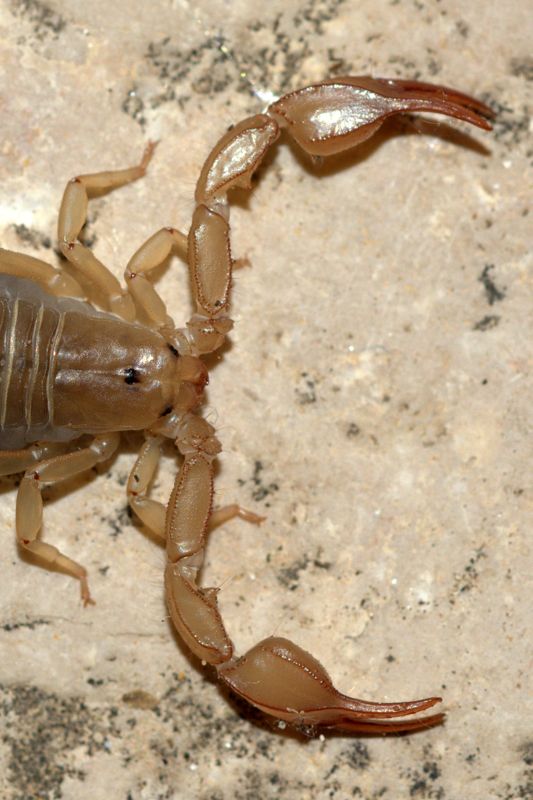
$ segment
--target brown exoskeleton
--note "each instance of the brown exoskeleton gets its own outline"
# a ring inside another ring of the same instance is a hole
[[[453,89],[412,81],[348,77],[332,79],[288,94],[257,115],[240,122],[221,138],[204,163],[196,189],[196,207],[188,236],[170,227],[159,230],[133,255],[125,270],[126,290],[79,240],[90,193],[118,187],[143,176],[154,147],[149,145],[140,164],[130,169],[78,176],[67,184],[60,210],[58,232],[61,251],[76,273],[95,288],[104,312],[90,306],[79,283],[65,273],[34,258],[0,250],[0,475],[25,471],[17,495],[16,527],[19,544],[49,565],[56,565],[79,580],[84,604],[92,603],[84,567],[38,538],[42,519],[41,488],[86,470],[114,454],[121,430],[146,430],[146,441],[130,474],[127,491],[130,504],[141,520],[167,544],[166,599],[173,623],[193,654],[216,669],[220,679],[242,698],[281,721],[303,728],[379,732],[415,730],[441,722],[442,714],[404,719],[437,704],[439,697],[399,703],[370,703],[338,693],[323,667],[307,652],[285,638],[267,638],[237,659],[217,607],[217,589],[198,585],[208,531],[236,515],[258,524],[262,518],[235,505],[213,511],[213,461],[221,449],[213,427],[194,412],[201,402],[207,371],[200,357],[219,348],[233,325],[228,315],[233,261],[230,252],[227,192],[234,187],[250,188],[252,175],[283,128],[314,158],[338,153],[369,138],[390,115],[413,111],[433,112],[459,118],[490,131],[491,110],[484,104]],[[197,311],[183,330],[176,328],[147,275],[174,251],[188,261]],[[165,437],[173,440],[183,460],[167,507],[147,496]],[[138,322],[139,310],[147,322]]]

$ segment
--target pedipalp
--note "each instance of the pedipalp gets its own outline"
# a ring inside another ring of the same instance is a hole
[[[217,668],[219,678],[243,699],[281,721],[303,729],[335,728],[353,732],[381,733],[418,730],[441,723],[444,714],[404,719],[434,706],[441,697],[396,703],[373,703],[345,696],[336,690],[323,666],[311,655],[289,640],[273,636],[259,643],[240,658],[236,658],[217,606],[217,588],[201,588],[196,581],[203,561],[213,494],[212,452],[208,456],[200,446],[188,452],[176,481],[167,512],[166,530],[168,562],[165,579],[168,605],[174,624],[195,656]],[[250,188],[252,176],[283,127],[311,157],[331,155],[353,147],[373,135],[387,118],[398,113],[421,111],[449,115],[490,131],[491,108],[473,98],[449,88],[415,81],[388,80],[365,77],[342,77],[292,92],[272,104],[265,114],[249,117],[227,132],[214,147],[202,168],[195,195],[198,204],[189,236],[189,259],[198,305],[198,319],[208,326],[227,320],[232,260],[229,242],[229,212],[226,193],[234,187]],[[182,449],[179,437],[175,444]]]

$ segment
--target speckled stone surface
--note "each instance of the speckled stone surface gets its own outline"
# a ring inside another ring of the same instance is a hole
[[[179,644],[166,617],[162,588],[163,551],[127,512],[124,484],[142,438],[130,435],[114,461],[84,478],[46,491],[44,538],[87,565],[97,606],[83,610],[74,580],[39,568],[17,552],[14,537],[15,478],[0,481],[1,556],[0,615],[0,795],[8,800],[37,798],[151,800],[162,798],[249,799],[516,800],[533,796],[533,737],[528,691],[532,561],[527,526],[531,337],[527,148],[531,23],[524,0],[506,3],[399,0],[277,0],[268,4],[234,2],[102,2],[15,0],[0,5],[1,87],[0,214],[1,244],[58,263],[54,242],[57,211],[65,181],[77,173],[135,164],[148,138],[161,140],[146,179],[91,203],[87,235],[97,255],[120,276],[130,254],[162,224],[188,229],[195,181],[207,152],[228,125],[262,109],[270,97],[333,74],[415,77],[451,85],[486,100],[499,113],[492,135],[434,118],[397,121],[357,151],[316,170],[284,143],[269,157],[252,195],[239,194],[232,210],[233,254],[252,263],[235,277],[231,345],[213,362],[205,413],[216,424],[224,447],[217,478],[218,502],[238,501],[269,517],[259,532],[235,521],[211,538],[205,584],[222,586],[220,606],[239,653],[272,632],[292,638],[320,658],[342,690],[370,699],[395,700],[443,693],[446,725],[409,737],[372,738],[336,736],[307,740],[277,730],[227,696]],[[158,275],[161,292],[180,324],[191,311],[185,269],[176,259]],[[155,482],[154,497],[167,499],[177,466],[170,449]]]

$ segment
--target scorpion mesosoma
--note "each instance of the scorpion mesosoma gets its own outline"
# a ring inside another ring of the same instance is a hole
[[[127,490],[130,505],[143,523],[166,543],[165,597],[173,624],[195,657],[217,669],[219,679],[239,696],[281,722],[309,731],[328,728],[368,732],[414,731],[441,722],[442,714],[404,719],[434,706],[442,698],[434,697],[408,702],[374,703],[348,697],[335,689],[325,669],[314,657],[287,639],[271,636],[237,659],[217,607],[217,589],[200,587],[198,580],[209,530],[236,516],[258,524],[262,518],[236,505],[213,510],[213,462],[221,448],[212,425],[194,413],[201,401],[208,374],[200,357],[219,348],[233,325],[228,315],[233,262],[230,249],[227,194],[233,187],[250,188],[252,175],[283,129],[313,158],[339,153],[371,137],[389,115],[418,110],[451,116],[490,131],[491,108],[453,89],[414,81],[341,76],[289,93],[270,105],[266,112],[247,118],[223,134],[202,167],[195,194],[196,206],[188,236],[171,227],[160,229],[137,250],[125,269],[126,290],[78,238],[86,219],[88,197],[134,181],[144,174],[155,145],[149,144],[138,167],[78,176],[67,184],[60,209],[58,228],[59,246],[77,278],[91,285],[103,312],[90,305],[80,283],[70,275],[35,258],[5,250],[0,251],[0,475],[24,472],[17,494],[16,525],[19,546],[80,580],[83,604],[92,603],[84,567],[38,537],[42,521],[42,488],[87,470],[113,456],[122,430],[145,430],[146,440],[130,474]],[[188,262],[196,310],[184,329],[177,329],[147,276],[173,252]],[[165,437],[172,440],[183,458],[167,507],[149,497],[149,491]]]

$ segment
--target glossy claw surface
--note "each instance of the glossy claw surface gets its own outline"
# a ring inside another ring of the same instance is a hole
[[[486,130],[492,129],[488,118],[494,116],[490,108],[477,100],[447,87],[414,81],[373,78],[362,76],[336,78],[287,94],[271,106],[269,111],[280,124],[285,126],[290,134],[307,153],[317,156],[326,156],[341,152],[354,146],[372,136],[388,117],[400,113],[418,111],[443,114],[463,120]]]
[[[312,655],[289,640],[279,637],[270,637],[257,644],[244,656],[236,661],[221,665],[218,669],[219,677],[239,695],[261,710],[279,719],[297,726],[310,726],[318,728],[340,728],[345,730],[383,732],[415,730],[442,722],[443,714],[412,720],[394,719],[415,714],[433,707],[442,698],[432,697],[413,701],[390,703],[374,703],[344,695],[335,688],[326,670]]]

